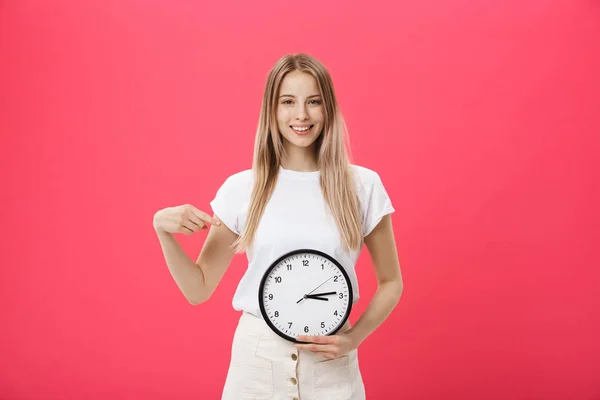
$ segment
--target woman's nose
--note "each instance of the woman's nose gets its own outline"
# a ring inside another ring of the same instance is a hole
[[[308,114],[306,111],[305,107],[301,106],[300,107],[297,114],[297,119],[307,119],[308,115]]]

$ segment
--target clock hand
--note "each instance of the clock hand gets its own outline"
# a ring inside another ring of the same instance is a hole
[[[329,299],[324,297],[320,297],[315,295],[307,295],[306,298],[309,299],[313,299],[325,301],[329,301]]]
[[[330,277],[314,289],[310,292],[302,297],[302,298],[297,301],[297,303],[299,303],[307,296],[313,293],[314,292],[335,276],[336,275],[334,275]]]
[[[306,296],[308,297],[319,296],[334,295],[338,293],[334,291],[332,291],[330,292],[315,293],[308,295]]]
[[[312,294],[314,292],[320,287],[322,286],[331,279],[335,276],[336,275],[332,276],[325,281],[310,292],[307,294]]]

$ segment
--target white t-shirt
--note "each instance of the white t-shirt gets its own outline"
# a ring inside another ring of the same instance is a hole
[[[355,304],[359,298],[358,284],[355,271],[355,265],[361,249],[348,252],[344,250],[338,228],[324,200],[319,182],[320,172],[301,172],[280,168],[275,189],[266,207],[256,232],[252,245],[246,252],[248,263],[247,270],[240,281],[234,295],[232,305],[235,310],[244,311],[261,317],[258,301],[258,291],[260,282],[264,274],[271,264],[284,254],[297,249],[312,249],[322,251],[337,260],[345,269],[351,281]],[[230,229],[240,236],[245,226],[253,183],[253,172],[248,169],[230,176],[219,189],[210,204],[215,215]],[[363,237],[368,235],[384,216],[395,211],[379,176],[376,172],[361,166],[351,165],[355,180],[360,201],[363,230]]]

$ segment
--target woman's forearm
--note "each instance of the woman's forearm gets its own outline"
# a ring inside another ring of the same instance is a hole
[[[403,284],[401,280],[392,280],[380,284],[367,308],[355,325],[345,332],[352,340],[357,348],[375,329],[381,325],[394,309],[399,301],[403,290]]]
[[[204,302],[208,297],[203,271],[183,250],[173,234],[157,229],[157,233],[167,266],[173,278],[185,297],[190,303],[195,305]]]

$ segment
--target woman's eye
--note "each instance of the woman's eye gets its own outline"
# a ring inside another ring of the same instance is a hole
[[[309,103],[312,104],[319,105],[321,104],[321,100],[310,100]],[[284,100],[280,103],[283,104],[292,104],[292,100]]]

